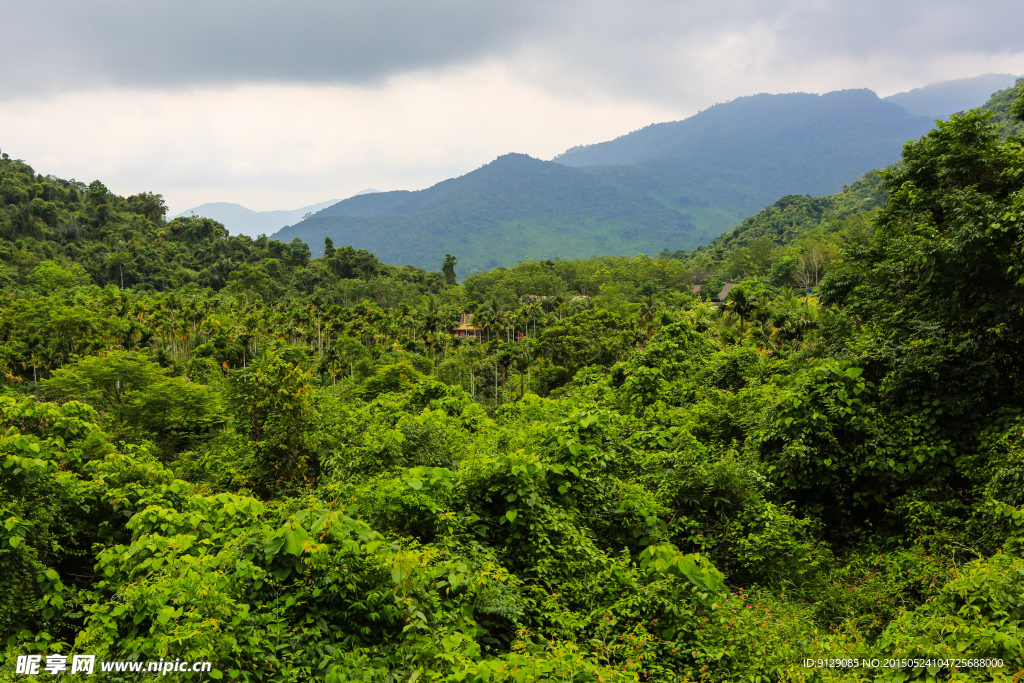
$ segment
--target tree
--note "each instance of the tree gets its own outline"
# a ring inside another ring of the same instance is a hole
[[[899,164],[883,174],[891,197],[877,219],[875,239],[869,248],[853,248],[820,286],[824,303],[844,305],[859,349],[888,406],[918,421],[925,405],[943,416],[928,437],[937,442],[944,435],[956,443],[967,439],[994,414],[1024,409],[1019,398],[1024,388],[1024,267],[1024,151],[1019,140],[1001,142],[988,114],[974,111],[953,116],[920,139],[906,144]]]
[[[232,376],[229,398],[234,409],[239,431],[246,435],[255,453],[259,470],[256,474],[264,496],[287,491],[312,482],[319,474],[320,467],[318,449],[323,437],[317,425],[321,415],[315,403],[313,393],[313,378],[304,349],[292,346],[280,346],[270,349],[255,362]]]
[[[231,272],[228,278],[228,290],[239,291],[244,294],[246,303],[248,303],[250,294],[257,294],[265,296],[270,282],[269,276],[264,272],[248,263],[242,263],[238,268]]]
[[[450,286],[457,284],[457,277],[455,271],[455,267],[458,259],[450,254],[446,254],[445,257],[442,268],[442,273],[446,284]]]
[[[125,252],[119,252],[108,255],[103,264],[112,272],[116,267],[119,279],[120,288],[124,290],[124,266],[132,262],[131,254]]]
[[[835,258],[835,249],[834,245],[816,242],[809,245],[799,258],[793,276],[799,286],[806,291],[816,286],[824,274],[826,266]]]
[[[175,377],[139,352],[115,351],[102,356],[87,356],[54,372],[52,378],[43,382],[44,392],[50,396],[84,400],[102,412],[118,430],[140,429],[157,436],[165,445],[176,441],[176,435],[170,432],[197,432],[208,428],[214,419],[216,410],[212,393],[208,387],[190,381],[184,377]]]
[[[134,213],[142,215],[151,221],[157,223],[163,223],[166,214],[168,210],[162,195],[148,192],[144,192],[128,197],[128,202],[129,210]]]
[[[75,263],[60,265],[51,261],[44,261],[36,267],[27,279],[29,285],[42,294],[48,294],[60,290],[89,284],[90,279],[87,273],[79,264]]]
[[[309,261],[311,257],[311,252],[307,244],[297,236],[288,244],[288,261],[290,265],[298,267],[305,266]]]
[[[627,323],[617,315],[601,310],[590,310],[565,319],[541,332],[537,338],[536,356],[550,360],[553,364],[565,368],[572,375],[580,368],[589,365],[609,366],[622,357],[626,351],[632,347],[630,336],[626,333]]]

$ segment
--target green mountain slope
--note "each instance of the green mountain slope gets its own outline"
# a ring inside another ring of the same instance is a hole
[[[710,239],[713,233],[697,228],[685,212],[667,205],[639,188],[627,187],[611,179],[519,154],[508,154],[471,173],[416,192],[400,191],[361,196],[348,199],[274,235],[275,240],[303,239],[317,255],[325,238],[370,250],[386,262],[402,262],[421,267],[439,267],[446,252],[458,255],[460,274],[510,264],[525,258],[569,258],[608,254],[655,253],[669,243],[696,246]]]
[[[731,278],[760,277],[780,287],[814,283],[843,249],[856,244],[867,244],[873,236],[872,222],[878,210],[884,207],[887,195],[882,177],[874,170],[835,194],[823,196],[787,195],[745,219],[736,227],[695,250],[665,250],[659,255],[680,260],[694,269],[698,278],[707,282],[709,291],[719,291],[722,282]],[[1010,87],[993,94],[981,109],[992,112],[991,121],[997,125],[1003,137],[1024,134],[1024,124],[1011,113],[1011,106],[1019,94],[1017,87]]]
[[[833,231],[853,216],[870,212],[883,206],[887,195],[882,186],[882,180],[877,172],[872,171],[834,195],[815,197],[804,195],[786,195],[756,214],[745,219],[736,228],[714,239],[711,244],[694,250],[695,254],[712,252],[726,254],[735,249],[749,246],[759,239],[768,238],[776,246],[787,246],[797,241],[809,232],[822,228]]]
[[[1011,135],[1020,137],[1024,135],[1024,122],[1014,117],[1011,111],[1011,106],[1021,93],[1024,86],[1024,79],[1019,79],[1017,85],[995,92],[980,109],[992,112],[992,116],[990,120],[1000,126],[1000,134],[1004,137]]]

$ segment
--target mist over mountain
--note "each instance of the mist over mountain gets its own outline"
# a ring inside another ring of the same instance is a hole
[[[964,111],[983,106],[993,93],[1013,86],[1018,77],[1011,74],[986,74],[975,77],[951,80],[931,84],[885,97],[886,101],[892,102],[902,107],[912,114],[922,115],[934,119],[944,118],[955,112]]]
[[[206,203],[180,213],[173,217],[184,217],[193,215],[210,218],[221,223],[234,235],[240,234],[255,237],[261,234],[270,234],[285,226],[299,221],[309,213],[315,213],[338,202],[338,198],[290,210],[254,211],[236,203],[222,202]]]

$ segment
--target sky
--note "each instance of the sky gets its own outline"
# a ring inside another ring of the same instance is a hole
[[[39,172],[88,182],[98,178],[119,195],[147,191],[162,193],[173,214],[209,201],[237,202],[255,210],[288,209],[353,194],[365,188],[418,189],[470,171],[509,151],[548,159],[570,147],[607,140],[655,122],[682,119],[716,103],[759,92],[818,92],[867,87],[883,96],[934,82],[994,72],[1024,74],[1024,3],[1002,0],[867,0],[839,3],[826,0],[629,0],[426,0],[146,0],[40,0],[33,2],[0,1],[0,149],[31,164]]]

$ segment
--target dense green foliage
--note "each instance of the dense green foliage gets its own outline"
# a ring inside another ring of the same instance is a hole
[[[125,198],[111,194],[99,180],[88,184],[36,174],[30,166],[5,154],[0,159],[0,253],[3,257],[2,281],[8,286],[20,281],[43,293],[78,284],[115,285],[120,288],[168,291],[194,285],[218,291],[225,288],[273,301],[297,294],[314,294],[341,304],[382,295],[389,300],[401,300],[440,290],[444,282],[440,275],[409,267],[397,268],[383,264],[365,250],[340,249],[334,258],[311,262],[310,248],[299,239],[287,244],[264,237],[229,236],[223,226],[207,218],[187,217],[165,222],[166,207],[160,194],[144,193]],[[66,267],[66,272],[60,268],[37,268],[43,261]]]
[[[15,680],[13,657],[30,652],[93,653],[110,660],[210,659],[217,678],[252,681],[396,682],[401,681],[989,681],[1024,677],[1024,421],[1021,287],[1024,282],[1024,148],[1019,137],[1002,141],[985,114],[959,115],[906,147],[900,164],[874,176],[827,200],[791,196],[706,252],[681,258],[607,257],[583,261],[531,261],[445,284],[390,301],[334,302],[296,286],[260,291],[263,261],[243,261],[220,287],[163,287],[96,269],[43,227],[8,252],[0,358],[5,376],[0,405],[0,563],[2,680]],[[834,259],[812,297],[771,268],[735,288],[720,309],[693,297],[691,259],[720,265],[763,242],[801,250],[808,233],[835,246]],[[327,244],[324,259],[287,265],[286,283],[304,269],[366,284],[403,280],[368,254]],[[805,659],[878,659],[880,664],[830,668]],[[464,312],[472,312],[473,339],[449,333]],[[157,214],[145,224],[166,231]]]
[[[992,122],[1000,126],[1000,132],[1004,137],[1012,135],[1020,137],[1024,131],[1024,123],[1021,119],[1019,110],[1013,111],[1015,103],[1019,106],[1021,90],[1021,81],[1018,81],[1017,86],[996,92],[980,109],[992,112]]]

